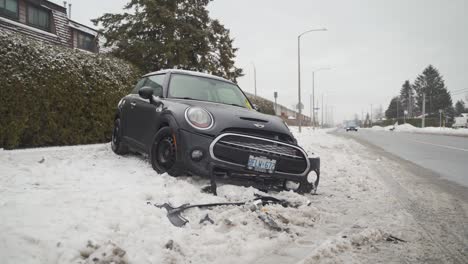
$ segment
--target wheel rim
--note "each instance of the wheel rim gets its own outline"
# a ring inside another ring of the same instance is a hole
[[[167,136],[160,140],[157,146],[156,156],[156,160],[159,165],[160,166],[166,170],[169,170],[174,165],[175,161],[175,146],[174,141],[171,136]]]

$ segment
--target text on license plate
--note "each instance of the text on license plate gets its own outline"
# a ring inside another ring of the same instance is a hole
[[[276,160],[270,159],[268,159],[264,157],[258,157],[251,155],[249,157],[248,163],[247,165],[248,169],[266,173],[273,173],[275,169],[276,164]]]

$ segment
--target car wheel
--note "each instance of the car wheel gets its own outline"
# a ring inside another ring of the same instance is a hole
[[[173,135],[170,127],[162,127],[157,133],[154,141],[151,148],[151,153],[150,157],[152,166],[154,170],[161,174],[166,172],[170,175],[175,177],[182,175],[182,171],[179,167],[177,159],[177,149],[176,142]]]
[[[114,122],[114,126],[112,136],[111,147],[114,153],[118,154],[119,155],[123,155],[128,153],[128,147],[122,142],[121,131],[120,118],[117,118]]]

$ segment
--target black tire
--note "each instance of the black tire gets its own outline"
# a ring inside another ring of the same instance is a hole
[[[170,127],[162,127],[157,133],[151,147],[150,159],[153,169],[157,172],[161,174],[166,172],[170,175],[174,177],[180,176],[184,173],[180,165],[181,161],[177,160],[177,150],[176,141]]]
[[[120,118],[117,118],[114,122],[114,126],[113,131],[111,145],[113,152],[119,155],[124,155],[128,153],[129,152],[128,148],[122,141],[122,134],[121,136],[122,130],[121,132]]]

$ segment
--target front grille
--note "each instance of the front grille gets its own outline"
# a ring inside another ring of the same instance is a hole
[[[243,166],[246,166],[250,155],[261,156],[277,160],[276,171],[285,173],[300,174],[304,173],[307,168],[307,158],[299,148],[277,141],[273,141],[251,136],[236,134],[223,134],[217,139],[212,147],[212,155],[219,160]]]
[[[246,135],[255,136],[263,138],[267,138],[273,140],[285,142],[290,144],[294,144],[294,140],[293,139],[290,135],[281,133],[274,132],[266,130],[251,129],[245,128],[228,128],[230,129],[226,129],[221,133],[230,133]]]

